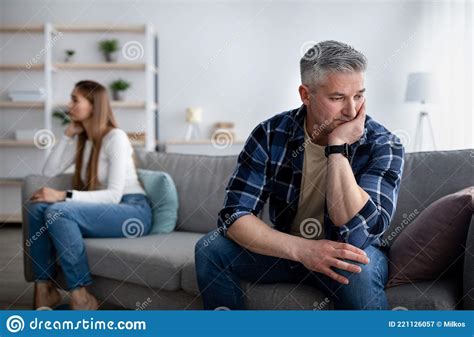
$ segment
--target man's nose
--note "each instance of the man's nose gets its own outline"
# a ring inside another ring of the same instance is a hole
[[[345,101],[347,102],[343,110],[343,113],[346,117],[351,119],[351,120],[355,118],[357,114],[357,110],[356,103],[354,100],[350,99]]]

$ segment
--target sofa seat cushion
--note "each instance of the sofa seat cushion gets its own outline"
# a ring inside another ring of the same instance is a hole
[[[283,283],[273,284],[252,284],[242,281],[242,287],[246,295],[248,309],[257,310],[297,309],[306,310],[325,310],[334,309],[334,304],[321,290],[307,285],[287,284]],[[393,287],[385,290],[391,309],[400,310],[452,310],[459,309],[460,286],[455,277],[450,275],[435,282],[420,282]],[[197,284],[194,262],[190,262],[182,269],[182,288],[188,293],[196,296],[200,293]]]
[[[428,281],[405,284],[389,288],[385,290],[389,302],[392,309],[399,310],[454,310],[459,309],[460,303],[460,296],[461,286],[454,276],[448,276],[435,281]]]
[[[155,234],[133,239],[124,238],[104,239],[89,238],[85,240],[90,269],[92,274],[124,282],[128,282],[152,288],[172,291],[181,289],[181,273],[184,266],[191,261],[194,261],[194,247],[197,241],[201,238],[203,234],[184,232],[173,232],[168,234]]]
[[[241,285],[244,292],[246,294],[247,308],[253,310],[289,310],[293,309],[300,310],[328,310],[333,308],[333,304],[327,298],[324,293],[317,288],[301,284],[278,283],[270,284],[253,284],[246,282],[242,282]],[[195,296],[199,295],[194,262],[190,262],[182,269],[182,286],[183,290],[190,294]]]

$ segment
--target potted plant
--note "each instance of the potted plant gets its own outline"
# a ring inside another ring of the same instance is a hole
[[[110,87],[112,92],[113,100],[119,101],[123,101],[125,98],[125,92],[131,85],[131,83],[127,81],[122,79],[118,79],[110,84]]]
[[[70,49],[66,49],[68,50],[65,50],[65,62],[67,63],[72,61],[73,59],[74,54],[75,56],[75,50]]]
[[[70,123],[71,121],[69,116],[68,115],[66,110],[57,109],[53,111],[52,116],[54,118],[60,121],[62,127]]]
[[[108,40],[103,40],[99,42],[99,48],[100,50],[103,54],[105,58],[106,62],[116,62],[117,60],[117,56],[116,52],[119,50],[119,43],[117,39],[110,39]]]

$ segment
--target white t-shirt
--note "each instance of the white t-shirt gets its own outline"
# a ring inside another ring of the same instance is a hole
[[[124,194],[146,194],[139,183],[133,159],[133,149],[129,140],[125,132],[118,128],[114,128],[105,135],[102,142],[98,160],[98,190],[90,191],[83,191],[73,190],[73,195],[71,199],[66,200],[118,204]],[[69,168],[75,163],[76,143],[76,137],[72,138],[63,134],[57,145],[55,146],[47,160],[43,169],[43,175],[48,176],[55,176],[62,173]],[[91,141],[87,140],[85,146],[83,156],[83,165],[81,171],[81,179],[86,182],[87,172],[87,166],[89,161],[91,150]]]

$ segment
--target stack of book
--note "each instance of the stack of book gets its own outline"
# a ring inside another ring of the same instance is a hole
[[[8,93],[8,98],[12,101],[26,101],[31,102],[44,101],[45,97],[45,91],[43,88],[39,88],[35,90],[10,90]]]

